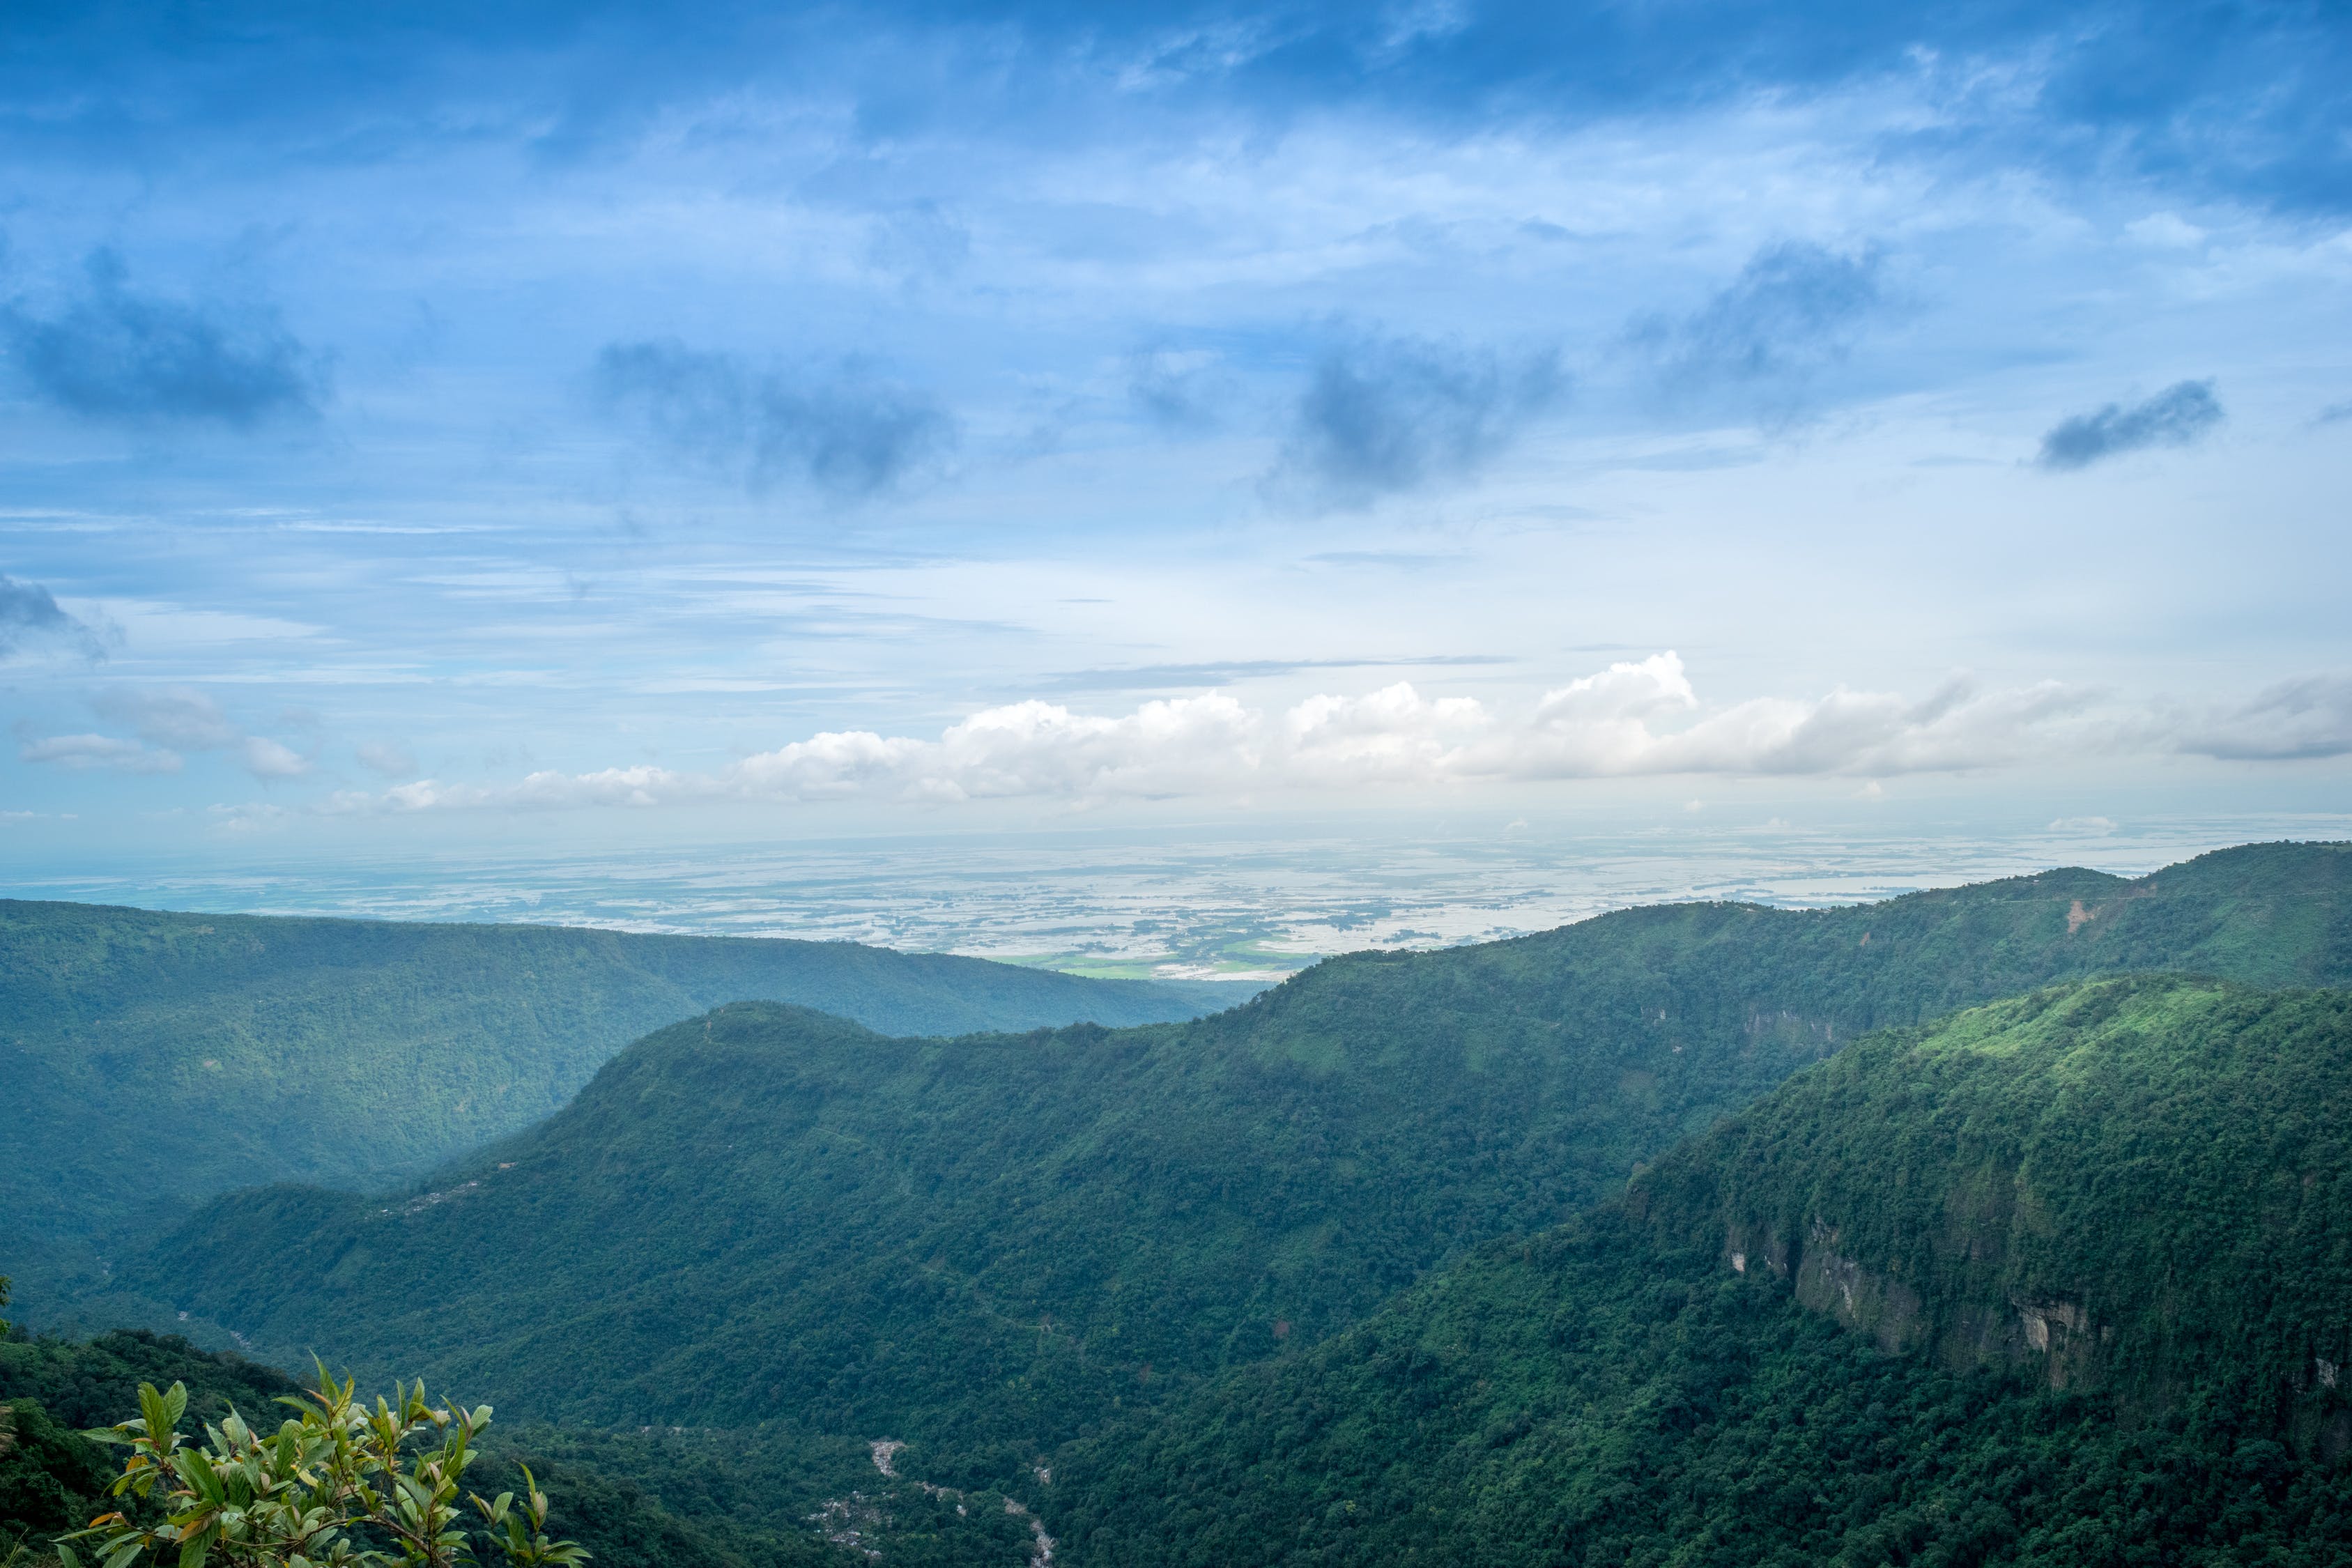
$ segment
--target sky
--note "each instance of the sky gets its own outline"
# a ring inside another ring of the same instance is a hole
[[[849,835],[1050,832],[1227,820],[1544,826],[1740,819],[2092,825],[2158,817],[2344,825],[2352,745],[2352,16],[2330,4],[1621,4],[552,5],[22,5],[0,29],[0,870],[463,854],[471,847],[771,846]]]

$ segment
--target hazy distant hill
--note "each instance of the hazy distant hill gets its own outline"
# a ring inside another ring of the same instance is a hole
[[[2221,853],[2134,881],[2066,870],[1825,913],[1697,904],[1638,910],[1486,947],[1332,960],[1242,1008],[1188,1025],[939,1041],[895,1040],[792,1007],[732,1006],[633,1045],[556,1117],[409,1193],[371,1199],[283,1185],[218,1200],[135,1270],[141,1286],[282,1356],[311,1347],[378,1373],[426,1372],[524,1413],[618,1423],[743,1424],[783,1414],[832,1431],[907,1438],[937,1479],[1004,1478],[1055,1444],[1207,1373],[1310,1344],[1365,1316],[1431,1268],[1494,1237],[1538,1230],[1620,1191],[1631,1172],[1867,1029],[1916,1022],[2068,976],[2187,967],[2273,985],[2352,977],[2352,855],[2340,846],[2273,846]]]
[[[906,953],[845,943],[642,935],[579,929],[182,914],[67,903],[0,901],[0,1272],[17,1276],[20,1300],[45,1306],[44,1286],[96,1266],[80,1240],[153,1206],[277,1179],[374,1185],[536,1121],[564,1102],[619,1048],[647,1031],[732,1000],[772,999],[817,1007],[898,1034],[958,1034],[1097,1021],[1112,1026],[1191,1016],[1242,998],[1251,988],[1097,981],[966,958]]]
[[[1531,1240],[1496,1245],[1353,1331],[1286,1363],[1234,1373],[1154,1423],[1120,1426],[1057,1457],[1053,1521],[1073,1565],[1586,1563],[2343,1563],[2352,1552],[2352,994],[2260,994],[2210,982],[2133,979],[2044,993],[1864,1041],[1643,1173],[1620,1203]]]

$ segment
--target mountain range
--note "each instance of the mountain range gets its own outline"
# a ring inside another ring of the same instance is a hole
[[[42,1306],[104,1285],[106,1256],[129,1245],[127,1236],[228,1188],[287,1179],[370,1185],[396,1180],[543,1117],[567,1101],[617,1051],[646,1032],[733,1000],[771,999],[825,1009],[895,1033],[951,1035],[1094,1020],[1110,1026],[1193,1016],[1251,994],[1254,984],[1091,980],[981,960],[831,942],[672,936],[561,928],[173,913],[65,903],[0,900],[0,1059],[6,1060],[11,1114],[0,1121],[0,1239],[25,1300]]]
[[[2336,1373],[2352,1356],[2352,846],[2274,844],[2217,853],[2133,880],[2068,869],[1827,911],[1692,903],[1623,911],[1507,943],[1333,959],[1235,1008],[1188,1021],[897,1036],[787,1001],[733,1002],[645,1035],[551,1115],[394,1185],[276,1182],[220,1194],[116,1261],[108,1289],[291,1366],[315,1352],[374,1382],[415,1374],[497,1405],[607,1561],[1151,1563],[1974,1562],[2329,1561],[2352,1547],[2352,1419]]]

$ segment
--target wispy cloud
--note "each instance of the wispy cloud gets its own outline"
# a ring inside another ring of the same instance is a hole
[[[64,648],[93,661],[106,657],[105,643],[95,628],[63,610],[45,586],[0,575],[0,660],[14,656],[30,645],[45,645]]]
[[[940,278],[953,273],[970,256],[971,245],[969,230],[933,201],[921,200],[902,205],[871,219],[866,258],[876,267],[908,279]]]
[[[117,688],[100,692],[92,703],[101,716],[133,729],[145,742],[188,751],[213,751],[233,746],[243,735],[211,697],[189,688],[162,689]]]
[[[1886,307],[1882,256],[1874,247],[1849,255],[1807,242],[1782,242],[1757,250],[1735,279],[1685,318],[1653,315],[1637,322],[1628,337],[1634,349],[1653,358],[1660,379],[1669,392],[1682,396],[1762,398],[1773,411],[1790,412],[1808,381],[1848,355],[1866,325]]]
[[[183,758],[173,751],[148,747],[133,740],[94,733],[68,734],[44,737],[21,735],[20,761],[78,769],[107,768],[138,773],[177,773],[183,766]]]
[[[877,377],[856,363],[822,376],[802,379],[779,369],[757,370],[733,355],[692,350],[674,341],[611,343],[599,355],[593,372],[598,395],[609,410],[637,424],[646,436],[673,457],[736,479],[756,493],[786,480],[804,482],[839,499],[865,499],[908,486],[932,470],[955,445],[957,426],[948,413],[928,395]]]
[[[2222,759],[2270,761],[2326,758],[2352,754],[2352,674],[2314,675],[2273,684],[2244,701],[2210,707],[2182,717],[2179,751]]]
[[[1508,353],[1414,337],[1361,335],[1327,347],[1294,406],[1289,439],[1268,483],[1273,491],[1338,507],[1365,507],[1381,497],[1474,475],[1510,446],[1530,421],[1560,406],[1569,386],[1555,352],[1544,349]]]
[[[366,742],[356,747],[356,757],[362,766],[386,778],[399,779],[413,776],[418,770],[415,755],[404,747],[386,742]]]
[[[2042,468],[2054,471],[2074,471],[2112,457],[2157,447],[2180,447],[2196,443],[2219,426],[2225,416],[2211,379],[2180,381],[2142,402],[2129,405],[2110,403],[2091,413],[2065,418],[2044,435],[2036,462]]]
[[[1128,395],[1138,410],[1150,421],[1173,431],[1200,431],[1211,429],[1223,421],[1223,405],[1230,400],[1232,387],[1229,379],[1220,374],[1217,357],[1206,351],[1160,350],[1142,351],[1128,358]]]
[[[33,395],[68,413],[93,420],[131,425],[205,424],[247,430],[273,419],[313,417],[329,396],[325,363],[264,308],[185,300],[134,291],[119,256],[100,249],[86,263],[83,287],[45,313],[18,300],[0,310],[0,336],[18,379]]]
[[[215,700],[200,691],[184,688],[156,689],[117,688],[101,691],[91,703],[101,717],[133,731],[136,739],[91,733],[40,737],[22,733],[21,761],[77,768],[105,767],[136,773],[176,773],[183,767],[184,752],[227,752],[252,775],[266,782],[299,777],[310,772],[311,761],[278,741],[248,732],[232,721]]]

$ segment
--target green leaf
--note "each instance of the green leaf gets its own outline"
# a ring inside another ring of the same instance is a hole
[[[162,1443],[176,1425],[165,1399],[152,1384],[143,1383],[140,1385],[139,1396],[145,1434],[152,1440]]]

